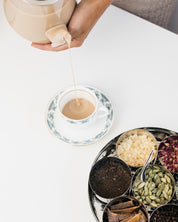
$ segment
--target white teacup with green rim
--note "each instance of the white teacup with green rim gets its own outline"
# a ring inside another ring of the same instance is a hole
[[[61,117],[67,122],[73,125],[87,126],[88,124],[92,123],[97,119],[95,118],[100,118],[106,116],[108,112],[107,108],[100,104],[97,97],[96,96],[92,91],[85,87],[81,86],[77,86],[75,87],[65,89],[58,99],[58,106],[60,114]]]

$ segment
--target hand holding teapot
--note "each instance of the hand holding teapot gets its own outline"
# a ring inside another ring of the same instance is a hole
[[[44,50],[55,51],[59,51],[67,49],[66,39],[72,38],[71,47],[77,47],[81,46],[91,30],[97,21],[113,0],[82,0],[78,5],[75,0],[8,0],[4,0],[4,8],[7,19],[10,25],[23,37],[33,42],[31,46]],[[67,30],[66,24],[69,28]]]

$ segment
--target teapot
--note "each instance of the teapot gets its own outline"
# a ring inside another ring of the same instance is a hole
[[[54,47],[60,45],[64,44],[67,40],[71,38],[66,26],[70,19],[75,8],[76,4],[76,0],[4,0],[4,10],[7,20],[14,30],[24,38],[32,42],[43,44],[52,43]]]

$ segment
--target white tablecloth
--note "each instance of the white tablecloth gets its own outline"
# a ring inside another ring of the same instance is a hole
[[[23,39],[13,31],[6,21],[1,6],[0,13],[0,25],[1,29],[0,40],[0,99],[1,103],[0,118],[0,222],[90,222],[95,220],[89,206],[88,195],[88,177],[92,163],[98,153],[108,141],[125,130],[145,126],[162,127],[178,131],[178,67],[177,63],[178,53],[178,36],[170,32],[119,9],[111,5],[91,32],[83,46],[72,50],[74,68],[76,73],[77,83],[91,85],[102,90],[111,98],[114,108],[115,117],[113,126],[110,132],[101,140],[92,145],[81,147],[73,147],[58,140],[50,134],[45,124],[45,113],[49,99],[61,88],[72,84],[72,76],[70,68],[68,51],[57,53],[40,51],[31,47],[29,42]]]

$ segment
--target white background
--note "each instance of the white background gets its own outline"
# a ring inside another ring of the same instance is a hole
[[[142,126],[149,126],[162,127],[178,131],[178,72],[177,68],[178,48],[178,36],[166,30],[111,6],[97,24],[82,47],[72,51],[74,66],[78,83],[91,85],[103,90],[111,99],[114,107],[115,119],[111,131],[100,141],[92,145],[84,147],[74,147],[59,141],[50,134],[45,124],[45,112],[49,99],[61,88],[72,84],[72,76],[70,68],[68,51],[60,53],[44,52],[30,47],[30,43],[17,35],[8,24],[0,7],[0,25],[1,29],[0,40],[0,99],[1,103],[0,118],[0,222],[88,222],[95,221],[89,206],[87,189],[88,183],[88,177],[92,163],[98,153],[106,143],[123,131]]]

